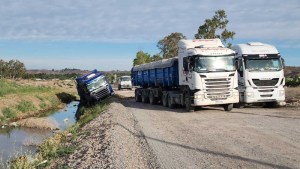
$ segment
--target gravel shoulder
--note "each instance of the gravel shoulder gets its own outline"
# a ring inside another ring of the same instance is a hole
[[[222,109],[217,107],[206,107],[202,110],[195,112],[187,113],[182,109],[170,109],[157,105],[152,105],[134,102],[133,98],[133,91],[117,91],[117,94],[122,95],[123,99],[115,99],[109,110],[88,124],[82,129],[84,134],[73,143],[79,145],[79,149],[61,161],[61,165],[67,164],[70,168],[300,168],[300,116],[299,107],[270,109],[255,107],[240,109],[234,109],[230,112],[226,112]]]

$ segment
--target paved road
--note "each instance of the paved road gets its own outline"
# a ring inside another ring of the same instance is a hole
[[[226,112],[219,108],[208,107],[196,112],[187,113],[182,109],[170,109],[157,105],[154,106],[149,104],[137,103],[132,99],[126,99],[121,101],[125,108],[122,113],[131,113],[142,135],[155,158],[157,165],[162,168],[300,168],[300,109],[284,108],[275,109],[257,108],[234,109],[230,112]],[[133,91],[118,91],[117,93],[126,97],[133,97]],[[130,130],[125,128],[126,131],[131,132]],[[121,123],[119,126],[124,127]]]

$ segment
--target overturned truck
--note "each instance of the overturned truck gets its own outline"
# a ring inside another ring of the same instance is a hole
[[[90,105],[107,97],[114,94],[114,92],[111,86],[108,82],[103,74],[96,70],[93,70],[93,71],[85,75],[78,78],[76,78],[78,95],[80,96],[80,103],[84,105]]]

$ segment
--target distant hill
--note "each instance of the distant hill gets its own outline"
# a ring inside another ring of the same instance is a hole
[[[59,70],[55,70],[39,69],[35,69],[27,70],[27,73],[30,74],[56,74],[54,75],[59,74],[79,74],[83,75],[88,73],[91,71],[89,70],[74,69],[70,69],[66,68],[66,69]],[[102,73],[107,74],[130,74],[130,71],[125,71],[113,70],[111,71],[101,71]]]
[[[300,67],[299,66],[295,67],[297,66],[286,66],[284,72],[285,70],[285,76],[288,77],[295,76],[299,76],[300,78]]]
[[[82,74],[80,75],[86,74],[91,71],[88,70],[72,69],[65,68],[67,69],[57,70],[53,70],[41,69],[37,69],[27,70],[27,73],[30,74],[39,74],[43,73],[48,74]],[[288,77],[295,76],[300,76],[300,67],[298,66],[286,66],[285,69],[285,76]],[[131,71],[125,71],[113,70],[111,71],[101,71],[102,73],[107,74],[128,74],[129,76],[130,72]]]

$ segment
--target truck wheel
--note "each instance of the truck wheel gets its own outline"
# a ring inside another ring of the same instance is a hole
[[[118,89],[119,90],[121,90],[121,86],[119,84]]]
[[[141,102],[141,97],[138,93],[136,89],[135,94],[135,101],[137,102]]]
[[[164,107],[167,107],[168,105],[168,95],[167,94],[163,94],[162,97],[162,103]]]
[[[142,102],[144,103],[148,103],[149,101],[149,97],[147,95],[146,90],[143,90],[142,93]]]
[[[189,97],[189,95],[187,95],[185,99],[185,105],[186,111],[191,112],[195,110],[195,107],[191,105],[191,101]]]
[[[228,105],[224,105],[224,110],[227,111],[231,111],[233,107],[233,104],[226,104]]]
[[[168,107],[172,109],[175,108],[175,104],[172,103],[172,98],[170,94],[169,94],[167,98],[168,98]]]
[[[155,104],[157,103],[157,100],[154,96],[153,92],[151,91],[150,90],[149,96],[149,100],[150,104],[154,105]]]

